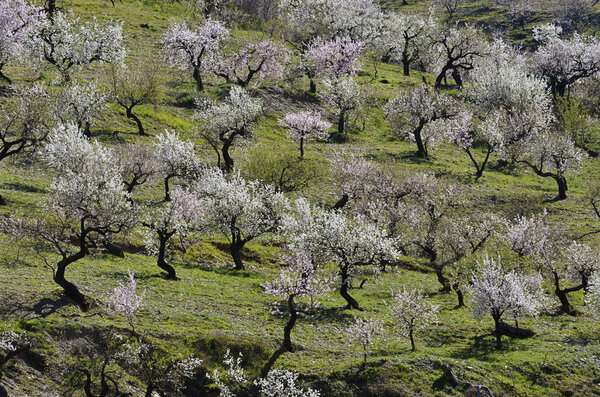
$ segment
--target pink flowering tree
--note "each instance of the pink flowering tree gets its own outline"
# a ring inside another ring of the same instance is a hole
[[[212,70],[220,56],[219,52],[225,39],[229,36],[229,32],[221,22],[208,18],[204,24],[193,29],[189,28],[185,22],[172,24],[162,38],[162,46],[165,57],[168,64],[184,71],[191,71],[196,84],[197,91],[203,91],[204,86],[202,76]]]
[[[281,255],[281,261],[286,267],[281,270],[278,277],[273,281],[263,284],[266,294],[273,295],[281,298],[286,301],[289,317],[284,329],[283,347],[288,351],[292,352],[294,351],[291,339],[291,332],[297,320],[299,312],[304,312],[316,308],[318,304],[317,298],[330,291],[330,286],[333,280],[329,279],[328,275],[314,265],[312,258],[309,254],[298,252]],[[306,309],[298,305],[297,300],[308,300]],[[279,309],[278,305],[275,309]]]
[[[344,37],[336,37],[329,41],[325,41],[319,37],[309,44],[302,56],[304,64],[309,72],[308,74],[311,79],[311,92],[314,92],[313,88],[315,88],[312,76],[323,78],[337,78],[354,75],[357,71],[359,59],[364,48],[364,43],[354,41],[348,36]]]
[[[327,130],[331,127],[332,124],[322,119],[320,113],[304,112],[299,113],[287,114],[284,119],[279,120],[280,124],[288,129],[288,134],[291,140],[300,144],[300,158],[304,157],[304,142],[311,139],[319,139],[324,140],[328,138]]]
[[[473,301],[473,314],[475,318],[481,319],[490,314],[494,320],[497,349],[502,349],[502,336],[509,333],[510,327],[501,320],[506,313],[512,313],[515,319],[524,315],[536,315],[542,307],[541,288],[542,279],[539,274],[534,276],[503,270],[500,259],[496,260],[485,257],[477,273],[472,276],[470,291]]]
[[[109,309],[112,314],[120,313],[125,318],[131,327],[132,331],[135,333],[134,321],[138,311],[144,306],[145,290],[140,293],[137,290],[137,282],[135,279],[135,274],[128,270],[128,279],[126,283],[120,283],[112,292],[108,299]]]
[[[171,200],[157,204],[153,203],[148,205],[142,220],[142,225],[148,229],[150,233],[147,237],[146,245],[148,249],[157,259],[157,265],[166,272],[165,278],[169,280],[178,280],[175,269],[166,261],[167,251],[171,238],[177,235],[184,237],[198,226],[199,218],[201,214],[201,204],[195,194],[178,187],[173,192]]]
[[[132,143],[120,146],[118,151],[119,165],[123,182],[126,187],[127,193],[131,196],[135,189],[144,184],[151,178],[156,175],[162,170],[164,170],[164,165],[159,165],[155,151],[151,147],[137,143]]]
[[[268,79],[275,80],[279,80],[283,78],[291,53],[284,45],[268,40],[256,43],[250,43],[241,48],[236,48],[227,53],[220,56],[213,69],[215,75],[224,79],[228,84],[235,84],[242,87],[247,87],[253,79],[264,81]]]
[[[392,301],[390,305],[391,313],[400,332],[404,336],[409,338],[411,345],[411,350],[415,352],[416,348],[414,338],[414,333],[426,329],[430,324],[436,320],[439,305],[435,305],[428,302],[422,294],[418,290],[404,288],[392,294]]]
[[[349,343],[359,345],[363,350],[364,363],[366,363],[369,349],[374,343],[379,334],[383,331],[383,321],[372,319],[364,319],[355,317],[355,321],[346,328],[346,332]]]
[[[28,48],[32,44],[30,38],[43,22],[45,17],[43,8],[29,3],[25,0],[4,0],[0,2],[0,78],[11,84],[11,79],[2,72],[3,67],[14,60],[18,60],[27,52]]]

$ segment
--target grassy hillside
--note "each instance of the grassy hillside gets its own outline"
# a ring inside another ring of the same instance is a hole
[[[292,335],[298,351],[281,355],[275,366],[301,372],[303,384],[321,389],[328,396],[461,396],[461,391],[444,378],[440,365],[448,362],[462,379],[492,387],[497,396],[567,396],[600,395],[600,329],[596,320],[586,315],[568,316],[559,312],[555,296],[548,296],[552,304],[541,316],[520,321],[538,333],[529,339],[505,339],[505,349],[495,350],[492,318],[482,322],[473,319],[469,308],[454,309],[456,296],[440,293],[436,277],[416,260],[411,261],[417,271],[394,267],[350,291],[366,310],[362,312],[348,311],[338,293],[327,296],[318,314],[301,317]],[[10,363],[0,382],[12,396],[83,396],[83,390],[69,385],[64,376],[66,365],[101,347],[101,334],[110,329],[127,335],[128,325],[121,317],[110,315],[105,306],[107,294],[133,270],[148,301],[135,323],[137,331],[154,340],[173,355],[193,353],[204,360],[206,369],[217,368],[226,349],[244,353],[244,367],[255,376],[280,344],[284,319],[271,315],[266,307],[273,299],[263,293],[262,284],[276,277],[281,241],[267,238],[248,245],[243,252],[248,270],[240,273],[231,270],[231,259],[220,236],[205,236],[184,252],[176,251],[172,260],[181,281],[167,281],[159,277],[155,260],[144,253],[142,233],[134,231],[116,238],[127,250],[124,260],[100,250],[69,267],[69,278],[94,300],[92,309],[86,314],[62,299],[51,272],[34,248],[11,236],[2,236],[0,271],[0,326],[27,332],[34,345],[30,353]],[[599,224],[586,199],[589,187],[600,175],[599,159],[588,159],[579,173],[570,177],[569,200],[543,204],[557,189],[551,178],[540,178],[523,169],[509,169],[492,166],[476,184],[468,156],[455,147],[446,145],[433,149],[429,160],[415,159],[413,144],[394,139],[380,107],[398,91],[421,83],[423,75],[417,71],[405,78],[398,67],[364,61],[358,81],[369,88],[372,98],[362,117],[351,125],[348,143],[308,143],[306,161],[320,172],[313,185],[302,193],[317,202],[331,205],[338,199],[327,162],[335,153],[354,150],[401,173],[427,171],[451,182],[468,187],[471,206],[463,211],[474,212],[490,209],[508,218],[548,209],[550,221],[563,226],[571,237],[597,229]],[[128,62],[161,60],[156,44],[171,20],[184,14],[180,5],[124,0],[113,7],[105,0],[64,0],[59,6],[83,18],[122,20],[130,55]],[[266,113],[256,128],[254,141],[234,151],[234,156],[247,177],[258,176],[264,170],[252,168],[249,159],[276,160],[281,153],[295,153],[297,149],[277,122],[287,111],[319,107],[319,98],[307,94],[308,82],[300,80],[294,86],[252,87],[253,94],[265,101]],[[208,162],[215,162],[212,151],[194,132],[194,85],[189,75],[163,67],[166,88],[161,106],[145,105],[137,111],[151,136],[170,128],[195,141],[200,155]],[[36,163],[24,158],[3,164],[0,170],[0,193],[10,204],[0,208],[1,213],[34,213],[43,199],[53,174]],[[411,353],[409,341],[396,333],[386,305],[391,291],[403,287],[419,287],[442,309],[438,322],[417,336],[418,351]],[[153,137],[139,137],[122,109],[113,103],[91,130],[106,145],[117,147],[127,142],[152,143]],[[371,349],[367,364],[362,364],[362,350],[348,343],[346,329],[355,316],[385,320],[386,330]],[[58,74],[48,68],[39,75],[19,66],[6,69],[17,83],[27,83],[40,78],[53,88]],[[210,81],[205,97],[220,98],[228,88],[216,81]],[[97,78],[104,85],[105,71],[97,69],[77,75],[77,79]],[[120,380],[140,396],[139,381],[120,372]],[[192,384],[215,395],[202,372]],[[468,14],[484,23],[496,14],[482,11]],[[154,196],[160,185],[146,187],[136,200]],[[579,311],[584,311],[582,294],[577,293],[571,298]],[[239,30],[239,36],[260,34],[249,30]],[[593,236],[586,242],[597,244]]]

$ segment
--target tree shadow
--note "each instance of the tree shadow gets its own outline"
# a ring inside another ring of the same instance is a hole
[[[31,309],[38,317],[45,318],[55,313],[59,309],[63,307],[72,304],[61,298],[57,299],[43,298],[32,307]]]
[[[449,355],[454,358],[466,359],[470,358],[487,359],[490,353],[496,351],[495,344],[495,336],[492,332],[487,334],[479,335],[472,338],[472,342],[469,346],[459,349]]]

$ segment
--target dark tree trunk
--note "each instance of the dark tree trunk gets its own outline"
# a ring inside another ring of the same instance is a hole
[[[403,75],[406,76],[410,76],[410,62],[407,54],[403,53],[402,61],[403,69]]]
[[[163,270],[167,272],[165,278],[169,280],[178,280],[175,269],[170,265],[166,262],[165,258],[166,250],[166,246],[168,241],[174,234],[174,232],[157,232],[159,239],[159,248],[157,261],[157,265]]]
[[[234,162],[231,156],[230,155],[229,150],[233,143],[228,140],[223,143],[223,146],[221,150],[224,162],[224,169],[226,173],[230,173],[233,170],[234,166]]]
[[[92,136],[91,131],[91,126],[90,122],[86,122],[83,131],[84,135],[89,138]]]
[[[438,281],[442,286],[441,292],[447,293],[451,291],[451,286],[449,280],[443,274],[443,268],[436,268],[435,271],[437,278]]]
[[[235,242],[237,243],[232,243],[230,247],[230,251],[234,262],[235,270],[245,270],[245,267],[242,260],[241,255],[241,251],[243,247],[244,243]]]
[[[495,325],[496,346],[497,349],[502,349],[502,340],[501,342],[502,334],[502,329],[500,320],[500,316],[498,315],[493,314],[493,317]]]
[[[132,112],[133,106],[131,107],[126,108],[126,116],[129,118],[134,120],[137,126],[139,135],[145,136],[146,134],[140,119]]]
[[[345,134],[346,111],[341,111],[339,115],[338,122],[338,141],[341,142],[344,140]]]
[[[317,89],[316,86],[316,84],[313,79],[309,77],[310,81],[309,91],[311,94],[315,94]]]
[[[344,207],[347,203],[349,199],[349,197],[347,194],[343,194],[341,198],[336,202],[332,208],[334,210],[340,209]]]
[[[164,201],[167,202],[171,201],[170,190],[170,180],[173,176],[174,175],[169,175],[165,177],[164,182],[164,190],[165,196]]]
[[[448,70],[450,70],[450,66],[446,65],[442,68],[442,69],[439,75],[437,76],[434,84],[434,88],[438,89],[441,88],[442,82],[446,77]]]
[[[10,85],[12,84],[12,80],[1,71],[1,67],[0,70],[0,80],[4,80],[5,81]]]
[[[51,21],[53,21],[53,17],[56,11],[56,0],[47,0],[46,5],[46,10],[48,17]]]
[[[409,330],[409,336],[411,344],[411,351],[413,351],[413,353],[416,349],[414,338],[414,331],[412,327]]]
[[[425,123],[422,119],[419,124],[415,130],[413,132],[414,139],[417,146],[417,151],[416,156],[420,158],[425,158],[428,156],[427,149],[422,139],[421,132],[425,124]]]
[[[0,206],[4,206],[7,205],[7,202],[5,198],[1,195],[0,196]]]
[[[294,295],[291,295],[288,299],[288,308],[290,313],[290,317],[287,323],[284,328],[284,336],[283,345],[288,352],[293,352],[293,348],[291,340],[291,332],[297,320],[297,311],[295,305],[294,299]]]
[[[564,176],[558,176],[558,175],[553,177],[555,180],[558,186],[558,194],[555,199],[556,200],[563,200],[567,198],[567,194],[566,193],[568,189],[568,187],[566,179]]]
[[[193,77],[196,83],[196,89],[198,92],[202,92],[204,88],[202,77],[200,70],[197,66],[193,70]]]
[[[304,139],[302,136],[300,139],[300,158],[302,159],[304,155]]]
[[[455,81],[456,85],[460,88],[462,88],[463,83],[462,80],[460,73],[457,69],[453,69],[451,73],[452,76]]]
[[[349,281],[348,265],[343,265],[341,268],[341,282],[340,295],[346,300],[347,304],[346,308],[352,309],[361,310],[359,303],[348,293]]]
[[[57,265],[56,271],[54,275],[54,280],[63,290],[66,296],[72,300],[80,307],[83,312],[85,312],[89,309],[89,305],[85,297],[74,284],[65,279],[65,272],[68,265],[84,257],[85,255],[85,250],[82,250],[77,253],[60,261]]]
[[[457,295],[458,300],[458,304],[453,308],[458,309],[464,306],[464,297],[463,293],[458,284],[454,284],[453,287],[453,288]]]
[[[155,389],[155,387],[151,382],[149,385],[148,383],[145,393],[145,397],[152,397],[152,395]]]

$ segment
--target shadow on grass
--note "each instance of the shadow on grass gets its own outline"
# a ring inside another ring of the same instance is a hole
[[[496,351],[495,346],[495,338],[494,334],[489,334],[479,335],[472,338],[472,343],[451,353],[450,357],[462,359],[476,358],[481,359],[487,359],[490,353]]]
[[[3,189],[23,192],[34,193],[44,193],[48,192],[45,189],[41,188],[21,182],[16,182],[14,183],[4,183],[2,186]]]
[[[31,309],[38,317],[45,318],[55,313],[59,309],[63,307],[71,304],[71,303],[61,298],[55,299],[47,298],[43,298],[32,307]]]

